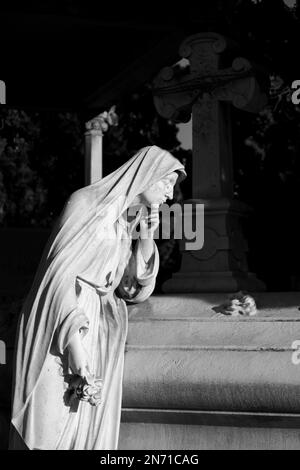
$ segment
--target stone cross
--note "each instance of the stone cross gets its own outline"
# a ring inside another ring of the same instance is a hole
[[[187,38],[180,46],[179,53],[187,66],[183,66],[178,63],[173,66],[162,69],[153,82],[154,102],[159,115],[177,122],[187,122],[192,114],[193,138],[192,184],[192,202],[204,204],[204,245],[201,250],[192,252],[184,249],[181,269],[165,286],[166,291],[192,292],[205,291],[233,291],[242,288],[249,290],[258,290],[263,287],[253,274],[248,273],[246,256],[247,246],[240,225],[240,218],[246,214],[246,206],[233,199],[232,143],[231,130],[231,105],[246,111],[257,112],[267,103],[266,95],[262,92],[257,78],[259,74],[257,70],[249,61],[240,57],[234,58],[236,46],[226,38],[216,33],[200,33]]]

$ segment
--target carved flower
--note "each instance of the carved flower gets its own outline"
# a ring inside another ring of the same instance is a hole
[[[115,111],[116,106],[112,106],[109,111],[105,111],[100,114],[86,123],[86,129],[89,130],[102,130],[100,131],[105,132],[108,130],[109,126],[117,126],[118,124],[118,116]]]
[[[101,402],[102,389],[103,385],[103,380],[92,375],[88,377],[82,377],[78,375],[74,375],[72,379],[69,383],[69,390],[72,396],[72,399],[76,398],[82,401],[89,402],[93,406],[98,406]]]
[[[251,316],[257,314],[257,309],[255,299],[250,295],[241,291],[237,293],[230,295],[228,299],[222,304],[218,307],[214,308],[216,312],[224,314],[224,315],[237,316],[241,315],[246,316]]]
[[[118,116],[115,111],[116,107],[117,106],[112,106],[108,112],[107,115],[107,121],[109,125],[113,126],[117,126],[118,124]]]

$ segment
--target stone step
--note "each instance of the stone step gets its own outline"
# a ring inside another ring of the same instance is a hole
[[[292,364],[290,352],[226,350],[169,350],[164,348],[157,350],[131,350],[125,356],[123,399],[123,407],[138,408],[156,408],[202,410],[263,411],[270,412],[300,413],[300,367]]]
[[[293,359],[299,359],[294,341],[300,341],[300,292],[295,293],[264,293],[254,294],[258,307],[258,314],[253,317],[229,317],[216,313],[212,308],[221,304],[227,298],[222,294],[210,294],[154,296],[143,304],[132,306],[129,310],[129,329],[126,347],[124,377],[123,407],[128,408],[196,410],[281,413],[300,413],[300,365],[294,364]]]
[[[272,319],[291,320],[300,320],[300,292],[257,292],[251,294],[254,298],[258,308],[258,315],[253,317],[228,317],[217,313],[212,309],[224,302],[227,298],[227,294],[221,293],[216,293],[157,295],[151,296],[146,302],[129,306],[129,316],[130,322],[145,320],[149,320],[188,319],[192,318],[202,320],[219,320],[234,321],[238,320],[247,321],[267,321]]]
[[[218,350],[256,350],[260,351],[267,350],[290,351],[294,350],[293,342],[298,339],[300,347],[300,321],[275,319],[267,321],[258,321],[251,318],[250,321],[241,320],[233,322],[227,319],[207,320],[191,318],[189,319],[170,319],[166,320],[154,319],[130,322],[126,346],[126,351],[141,349],[146,350],[164,348],[169,350],[173,348],[180,350]]]
[[[122,422],[120,428],[118,451],[135,449],[144,451],[144,462],[150,464],[157,464],[151,455],[147,450],[163,450],[160,454],[160,463],[162,463],[167,450],[176,450],[176,464],[182,464],[186,450],[192,450],[193,459],[190,463],[196,464],[201,462],[200,450],[300,450],[300,440],[299,429],[294,429],[266,427],[253,427],[245,425],[244,427],[238,426],[217,426],[158,423],[146,423],[140,422],[134,423]]]

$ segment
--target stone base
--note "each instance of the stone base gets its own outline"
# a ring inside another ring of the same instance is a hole
[[[233,317],[216,313],[215,308],[225,301],[227,294],[213,293],[152,296],[148,301],[129,307],[129,325],[125,357],[122,420],[119,443],[120,449],[300,449],[300,366],[297,362],[300,358],[295,340],[300,342],[300,292],[272,293],[252,293],[257,303],[258,314],[252,317],[243,316]]]
[[[249,273],[247,259],[248,246],[242,230],[242,220],[247,216],[250,209],[244,203],[226,198],[212,200],[200,199],[193,199],[185,201],[184,206],[183,231],[183,238],[180,243],[182,257],[180,270],[169,280],[163,285],[163,291],[167,293],[225,292],[235,292],[240,290],[253,291],[265,291],[265,284],[256,278],[255,274]],[[187,226],[193,221],[196,228],[195,242],[197,237],[197,248],[185,239]],[[204,206],[204,224],[200,217],[203,213]]]
[[[130,450],[134,449],[141,450],[221,450],[299,450],[300,446],[299,429],[242,427],[216,426],[171,424],[145,423],[121,423],[119,444],[118,450]],[[185,453],[177,455],[177,463],[181,463]],[[197,451],[194,456],[191,463],[196,463]],[[198,456],[199,464],[202,458]]]
[[[252,273],[243,276],[240,272],[191,272],[187,273],[181,272],[173,274],[172,278],[165,282],[162,287],[163,292],[168,293],[177,293],[222,292],[236,292],[240,290],[251,292],[264,291],[265,287],[264,283],[261,281]]]

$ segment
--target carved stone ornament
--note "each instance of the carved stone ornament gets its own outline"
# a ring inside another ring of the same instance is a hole
[[[118,124],[118,116],[115,111],[115,106],[112,106],[108,112],[106,111],[103,112],[89,121],[86,122],[85,126],[87,131],[99,131],[103,133],[107,131],[110,126],[117,126]]]
[[[236,107],[252,112],[257,112],[266,105],[267,97],[261,90],[256,74],[256,68],[246,59],[239,57],[233,60],[231,67],[221,67],[222,53],[227,49],[233,47],[229,40],[215,33],[201,33],[189,37],[182,43],[179,49],[179,54],[186,62],[186,66],[180,66],[180,62],[170,67],[165,67],[155,78],[153,84],[154,103],[159,114],[164,117],[179,122],[187,122],[190,118],[194,103],[205,99],[230,101]]]

